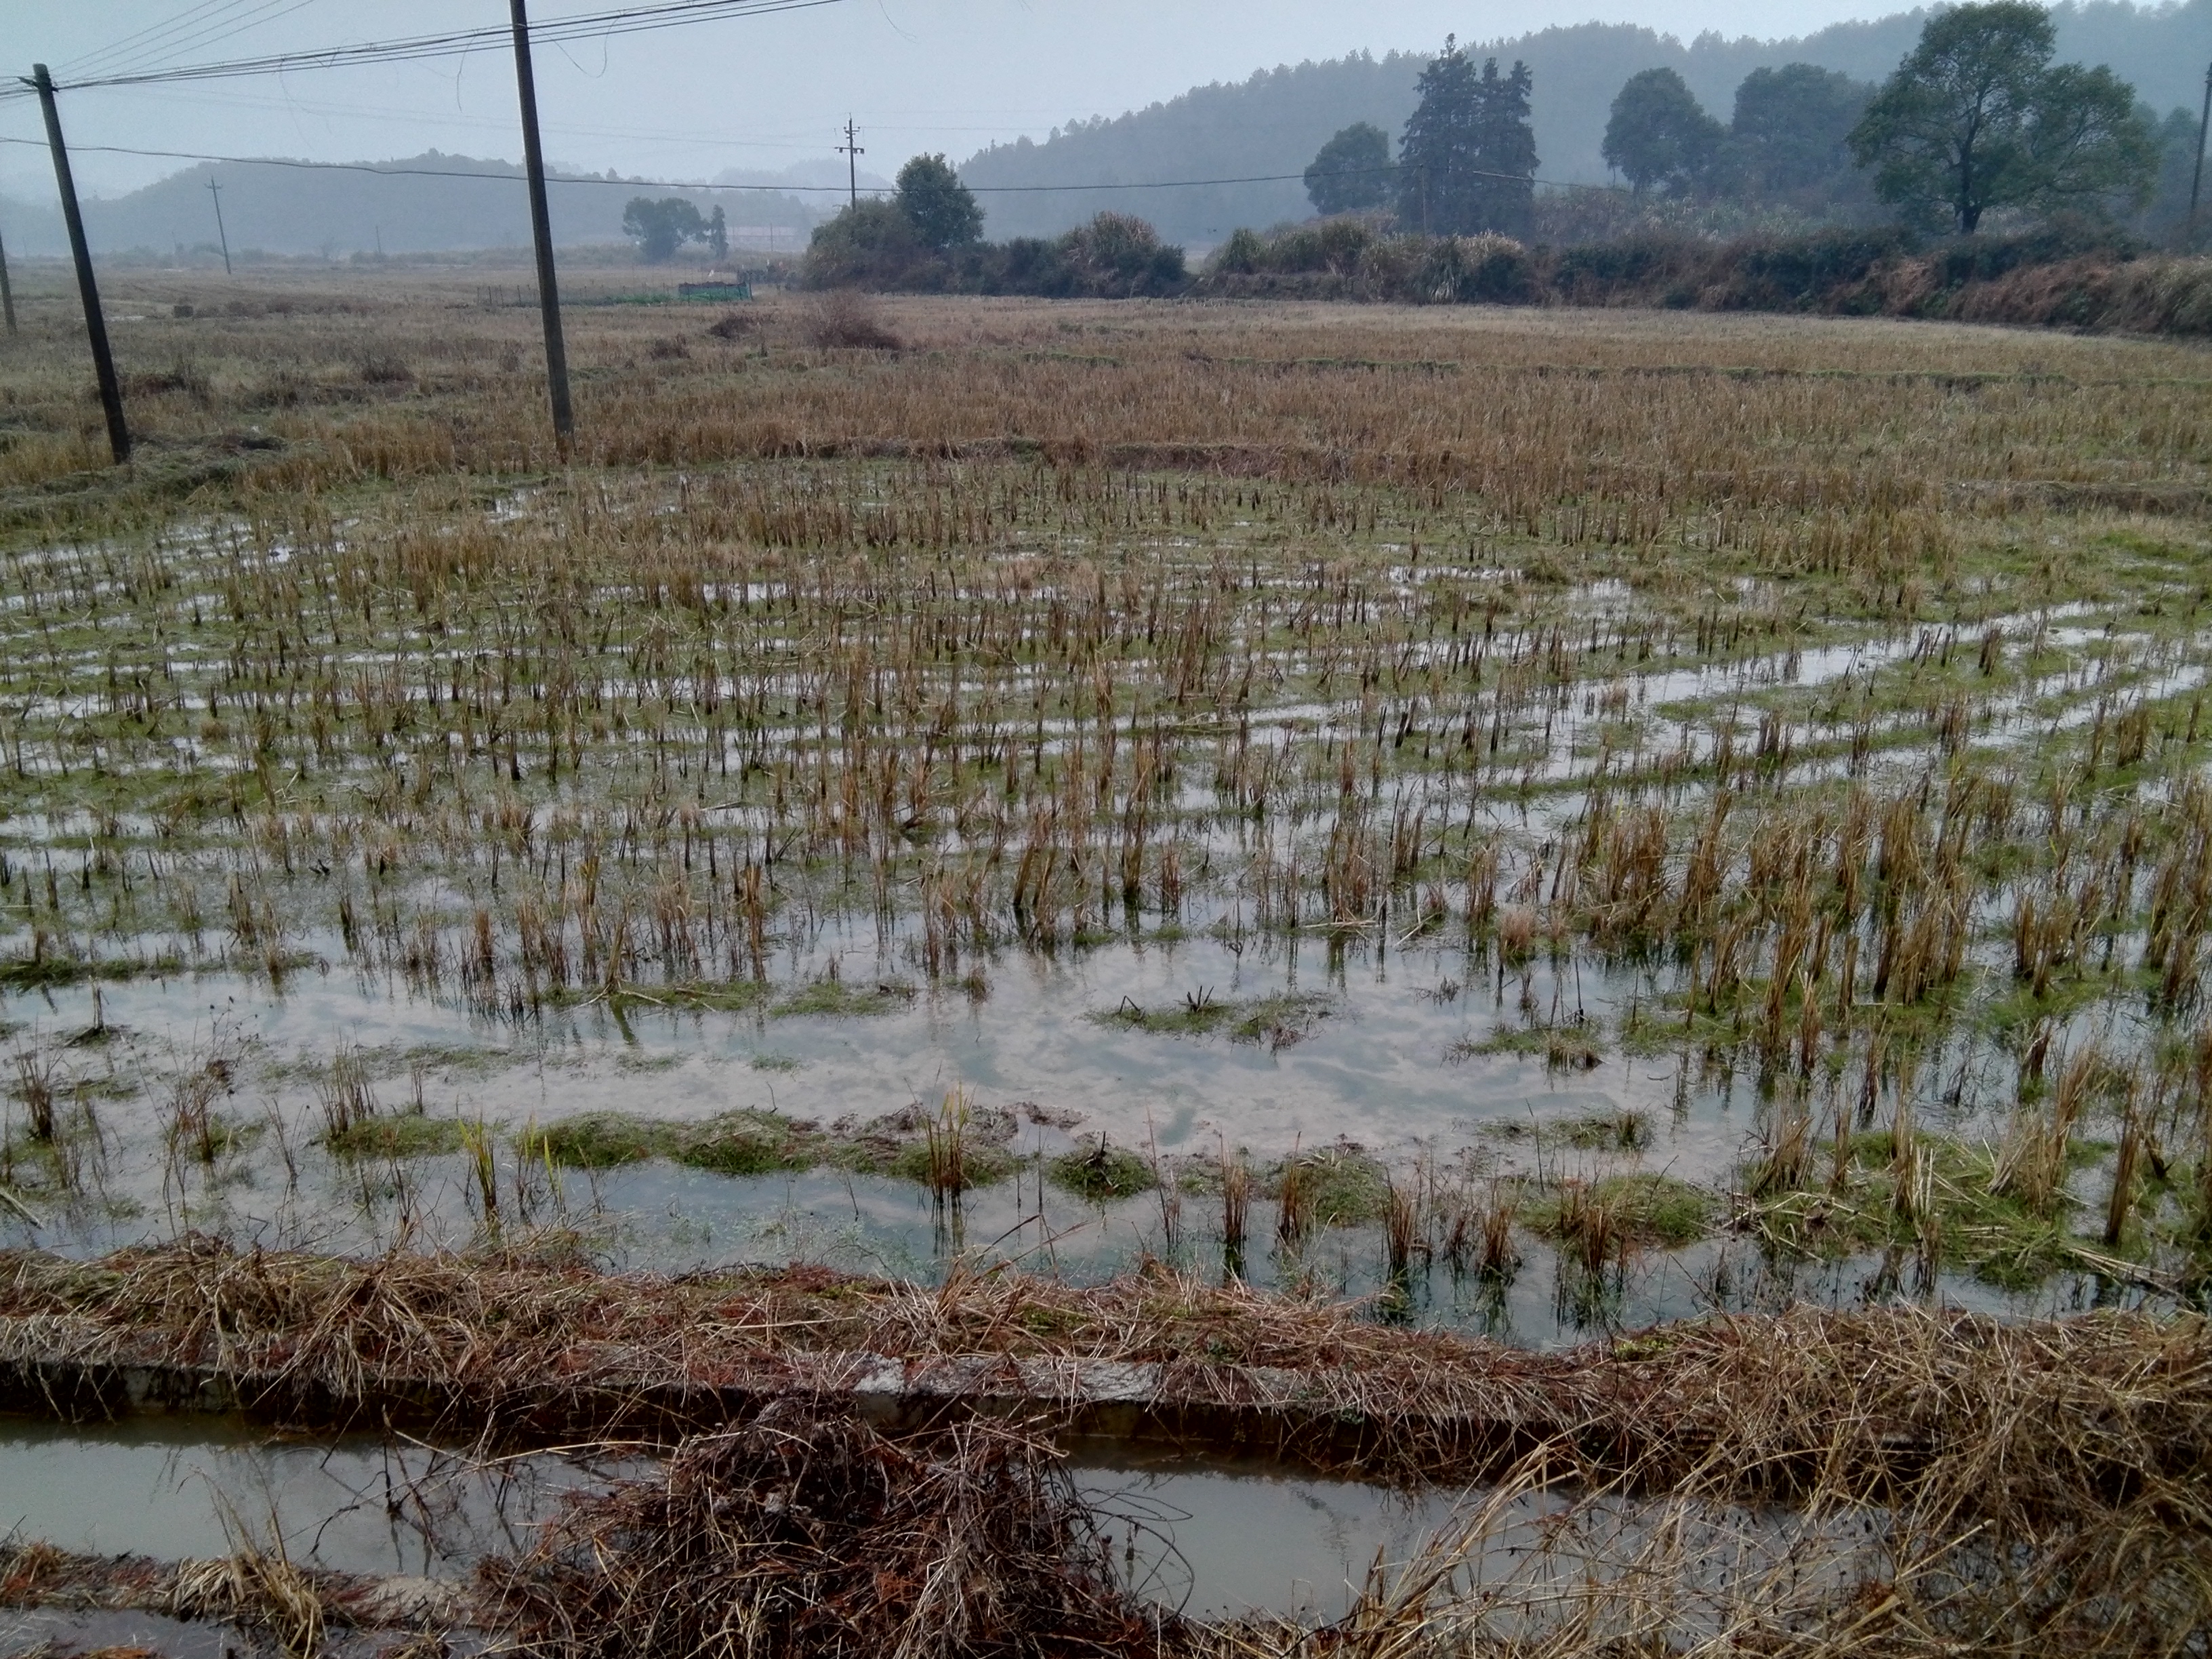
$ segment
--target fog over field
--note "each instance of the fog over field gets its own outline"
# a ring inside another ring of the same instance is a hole
[[[1751,69],[1800,59],[1875,81],[1908,49],[1925,14],[1848,0],[1753,8],[1735,0],[1629,0],[1601,7],[1538,0],[1471,9],[1423,0],[1372,11],[1308,1],[1172,9],[1155,0],[1080,6],[1051,0],[834,0],[826,6],[541,48],[538,70],[549,155],[558,170],[623,179],[776,187],[722,196],[734,224],[780,227],[792,240],[837,206],[846,167],[835,149],[848,115],[860,128],[862,184],[884,182],[913,154],[943,152],[985,191],[992,235],[1057,234],[1109,202],[1060,186],[1297,174],[1331,131],[1363,119],[1395,130],[1412,107],[1413,78],[1449,33],[1531,64],[1540,178],[1604,181],[1599,141],[1613,93],[1638,70],[1671,66],[1724,121],[1734,87]],[[79,89],[63,99],[95,246],[163,249],[214,239],[208,179],[225,184],[234,243],[291,254],[520,244],[527,234],[521,192],[504,185],[368,179],[191,161],[185,155],[395,162],[435,171],[511,172],[518,156],[511,62],[497,47],[457,58],[250,78]],[[180,7],[144,0],[86,8],[18,3],[8,33],[21,62],[46,61],[61,81],[498,24],[501,9],[484,3],[463,14],[407,0],[363,14],[330,3]],[[2160,115],[2193,101],[2212,36],[2212,0],[2145,9],[2103,1],[2057,10],[2063,58],[2112,65]],[[58,253],[62,236],[34,100],[0,100],[0,230],[17,252]],[[1196,191],[1149,188],[1109,204],[1152,218],[1173,240],[1210,244],[1238,223],[1265,225],[1308,210],[1297,181]],[[556,201],[562,241],[617,241],[625,189],[602,182]],[[580,9],[541,6],[541,25]]]

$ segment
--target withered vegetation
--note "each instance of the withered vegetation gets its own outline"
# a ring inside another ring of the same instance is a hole
[[[1370,1475],[1476,1483],[1463,1522],[1413,1578],[1380,1577],[1355,1613],[1414,1654],[1629,1634],[1676,1650],[1725,1633],[1780,1650],[1929,1652],[1964,1638],[2004,1651],[2181,1652],[2212,1611],[2212,1334],[2202,1320],[2112,1314],[2017,1326],[1917,1309],[1698,1321],[1549,1355],[1364,1322],[1354,1312],[1152,1273],[1087,1290],[1005,1273],[958,1278],[939,1291],[806,1273],[617,1279],[517,1257],[338,1262],[199,1248],[82,1264],[10,1259],[0,1331],[15,1389],[58,1376],[41,1358],[196,1366],[231,1378],[263,1410],[380,1412],[445,1401],[447,1433],[481,1434],[492,1414],[563,1394],[582,1418],[633,1434],[651,1395],[738,1416],[693,1431],[658,1419],[677,1450],[661,1471],[580,1503],[526,1560],[494,1572],[505,1609],[550,1654],[609,1653],[653,1608],[653,1653],[693,1656],[742,1628],[813,1653],[871,1641],[927,1653],[1147,1650],[1329,1652],[1352,1631],[1188,1626],[1121,1600],[1081,1510],[1054,1478],[1054,1432],[1079,1419],[1087,1365],[1144,1366],[1142,1402],[1160,1433],[1243,1424],[1273,1450]],[[1490,1553],[1531,1501],[1558,1510],[1541,1560],[1590,1567],[1563,1601],[1556,1575],[1509,1571]],[[855,1420],[854,1377],[890,1358],[923,1410],[918,1424],[878,1430]]]

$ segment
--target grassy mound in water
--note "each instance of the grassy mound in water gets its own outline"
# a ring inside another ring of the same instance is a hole
[[[1115,1009],[1094,1012],[1092,1020],[1109,1028],[1176,1036],[1208,1036],[1224,1033],[1239,1043],[1266,1044],[1277,1052],[1302,1042],[1334,1011],[1331,998],[1309,994],[1286,993],[1243,1000],[1217,998],[1207,987],[1185,994],[1181,1002],[1147,1006],[1126,997]]]
[[[988,1187],[1010,1177],[1017,1162],[1008,1146],[1014,1121],[1006,1112],[957,1113],[949,1117],[905,1110],[860,1127],[825,1129],[815,1122],[749,1107],[696,1124],[623,1113],[586,1113],[524,1131],[515,1142],[521,1155],[570,1168],[606,1169],[659,1158],[726,1176],[758,1176],[827,1168],[896,1177],[947,1190]]]
[[[1103,1134],[1093,1138],[1090,1143],[1054,1158],[1048,1165],[1048,1174],[1055,1185],[1096,1203],[1103,1203],[1150,1190],[1158,1183],[1152,1165],[1132,1150],[1113,1146]]]

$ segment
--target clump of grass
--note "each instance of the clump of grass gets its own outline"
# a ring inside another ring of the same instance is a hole
[[[885,323],[875,302],[855,289],[837,289],[823,294],[817,302],[807,326],[808,339],[816,346],[830,349],[898,350],[904,343]]]
[[[1517,1217],[1520,1200],[1517,1188],[1506,1189],[1493,1182],[1490,1202],[1482,1214],[1479,1232],[1480,1254],[1477,1264],[1479,1272],[1486,1278],[1498,1279],[1510,1274],[1519,1261],[1519,1253],[1513,1242],[1513,1226]]]
[[[1636,1151],[1650,1146],[1653,1134],[1650,1115],[1641,1110],[1623,1108],[1607,1112],[1592,1113],[1569,1119],[1551,1127],[1552,1134],[1566,1146],[1580,1150]]]
[[[1311,1187],[1304,1165],[1295,1158],[1282,1167],[1274,1183],[1274,1195],[1277,1204],[1277,1243],[1279,1250],[1292,1255],[1303,1249],[1314,1227]]]
[[[33,1141],[52,1143],[56,1137],[56,1067],[52,1058],[35,1050],[23,1050],[13,1056],[17,1077],[15,1094],[24,1108],[27,1130]]]
[[[590,1113],[563,1119],[534,1128],[528,1136],[529,1144],[520,1148],[525,1158],[543,1158],[562,1166],[585,1169],[607,1169],[678,1153],[684,1142],[678,1126],[621,1113]]]
[[[672,1156],[684,1164],[724,1175],[744,1176],[805,1170],[820,1161],[823,1154],[823,1138],[814,1125],[765,1111],[744,1109],[669,1137]]]
[[[463,1150],[465,1143],[465,1127],[459,1118],[438,1116],[409,1111],[391,1113],[357,1120],[341,1133],[325,1133],[323,1144],[333,1153],[345,1158],[404,1159],[442,1156]]]
[[[500,1233],[501,1218],[499,1198],[495,1137],[490,1126],[480,1119],[462,1124],[461,1140],[475,1183],[476,1198],[486,1234],[495,1239]]]
[[[1623,1253],[1630,1243],[1622,1207],[1614,1201],[1615,1194],[1595,1193],[1589,1182],[1577,1179],[1560,1182],[1540,1226],[1557,1241],[1564,1255],[1590,1273],[1597,1273]]]
[[[902,1012],[912,1005],[918,993],[915,987],[901,981],[885,981],[860,984],[850,983],[836,975],[825,975],[773,1003],[769,1012],[777,1018],[864,1018]]]
[[[1603,1063],[1604,1054],[1594,1027],[1585,1022],[1569,1022],[1558,1024],[1499,1028],[1480,1041],[1459,1041],[1447,1049],[1447,1059],[1455,1061],[1486,1056],[1510,1055],[1542,1058],[1548,1071],[1568,1072],[1593,1070]]]
[[[1639,1171],[1603,1176],[1593,1181],[1567,1181],[1531,1202],[1527,1218],[1534,1231],[1561,1242],[1586,1261],[1595,1255],[1601,1261],[1629,1245],[1684,1246],[1708,1235],[1719,1207],[1713,1194],[1662,1173]]]
[[[1224,1139],[1219,1148],[1220,1189],[1224,1264],[1231,1277],[1241,1277],[1247,1243],[1249,1210],[1251,1188],[1251,1172],[1241,1150],[1232,1157]]]
[[[1322,995],[1286,993],[1243,1000],[1218,999],[1208,987],[1186,993],[1181,1004],[1147,1007],[1125,997],[1116,1008],[1091,1014],[1092,1020],[1112,1027],[1165,1036],[1202,1036],[1225,1032],[1234,1042],[1266,1044],[1277,1052],[1303,1041],[1334,1010],[1331,1000]]]
[[[1753,1164],[1748,1173],[1747,1187],[1753,1199],[1765,1199],[1801,1189],[1806,1184],[1811,1164],[1812,1115],[1802,1101],[1793,1100],[1783,1107],[1777,1124],[1770,1136],[1763,1156]]]
[[[1300,1218],[1299,1237],[1310,1227],[1359,1225],[1380,1221],[1388,1211],[1391,1188],[1389,1171],[1380,1161],[1349,1142],[1294,1155],[1277,1168],[1273,1183],[1279,1205],[1297,1210]]]
[[[368,1059],[350,1043],[342,1041],[335,1048],[330,1066],[317,1080],[317,1091],[325,1128],[322,1139],[325,1146],[336,1150],[368,1133],[370,1124],[380,1115],[380,1106],[374,1092]]]
[[[2099,1049],[2087,1046],[2069,1058],[2051,1092],[2047,1112],[2024,1100],[2018,1109],[1990,1182],[1992,1192],[2015,1200],[2033,1214],[2050,1215],[2058,1207],[2073,1156],[2075,1130],[2086,1111],[2107,1064]]]
[[[2078,1139],[2070,1142],[2051,1195],[2039,1209],[2008,1185],[2009,1147],[1994,1148],[1909,1127],[1910,1150],[1901,1153],[1895,1126],[1852,1134],[1841,1142],[1838,1175],[1820,1189],[1753,1195],[1739,1221],[1776,1244],[1820,1256],[1890,1246],[1917,1249],[1928,1261],[1954,1263],[1988,1282],[2008,1289],[2027,1289],[2062,1271],[2111,1273],[2129,1265],[2072,1233],[2069,1217],[2080,1206],[2064,1194],[2064,1172],[2087,1167],[2102,1155],[2099,1149]]]
[[[517,1142],[524,1158],[574,1168],[607,1169],[659,1158],[731,1177],[758,1176],[830,1166],[914,1181],[946,1196],[1004,1181],[1012,1173],[1015,1160],[1003,1144],[1012,1127],[1005,1115],[976,1113],[964,1106],[925,1118],[905,1113],[858,1133],[826,1132],[816,1123],[758,1109],[740,1109],[702,1123],[686,1123],[619,1113],[586,1113],[532,1128]]]
[[[1442,1249],[1454,1274],[1463,1274],[1471,1269],[1484,1278],[1499,1281],[1510,1276],[1521,1261],[1512,1232],[1522,1205],[1521,1183],[1492,1179],[1488,1184],[1487,1202],[1477,1205],[1471,1188],[1462,1188],[1449,1204],[1450,1224]]]
[[[1051,1159],[1047,1167],[1048,1176],[1056,1185],[1090,1201],[1101,1204],[1123,1199],[1152,1189],[1156,1178],[1152,1165],[1134,1150],[1114,1146],[1103,1133],[1093,1138],[1088,1147],[1081,1146]]]
[[[1403,1280],[1410,1271],[1414,1255],[1428,1253],[1418,1178],[1412,1185],[1388,1179],[1382,1217],[1389,1273],[1394,1280]]]

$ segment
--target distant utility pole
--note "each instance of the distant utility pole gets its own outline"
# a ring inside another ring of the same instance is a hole
[[[217,222],[219,236],[227,276],[233,275],[232,263],[228,248],[227,234],[220,206],[220,187],[211,176],[207,184],[214,203],[215,216]]]
[[[2208,127],[2212,127],[2212,66],[2207,67],[2205,94],[2200,124],[2199,143],[2193,171],[2190,207],[2184,242],[2184,251],[2194,251],[2196,228],[2203,174]]]
[[[547,194],[525,0],[509,0],[519,96],[548,373],[550,400],[557,446],[562,459],[567,460],[573,441],[574,425],[558,298]]]
[[[838,153],[848,155],[848,175],[851,205],[857,208],[857,156],[866,152],[857,144],[857,130],[850,115],[845,129],[846,144],[837,147]]]
[[[98,384],[113,459],[118,465],[130,460],[131,442],[73,177],[58,114],[54,87],[46,64],[38,64],[29,83],[39,94],[57,176],[57,181],[80,289],[89,345],[94,355]]]
[[[12,296],[12,290],[3,244],[0,244],[0,312],[4,312],[5,328],[9,335],[15,336],[18,331],[16,316]]]

